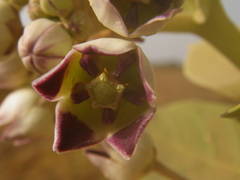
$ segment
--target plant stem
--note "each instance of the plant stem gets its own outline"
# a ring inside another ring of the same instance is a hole
[[[206,21],[202,23],[199,23],[194,20],[192,16],[176,16],[176,20],[174,18],[161,30],[167,32],[184,33],[186,32],[193,33],[198,35],[209,42],[223,54],[233,63],[240,69],[240,31],[238,27],[233,24],[225,12],[221,4],[220,0],[209,0],[210,6],[209,12],[206,16]]]
[[[159,161],[156,160],[154,164],[153,163],[153,167],[152,171],[153,170],[164,176],[169,178],[173,180],[185,180],[187,179],[183,177],[170,169],[163,164]]]
[[[214,2],[212,2],[211,8],[206,22],[198,27],[194,33],[198,34],[200,36],[211,43],[214,46],[218,49],[236,65],[240,68],[240,32],[238,28],[233,24],[226,14],[219,0],[214,0]]]

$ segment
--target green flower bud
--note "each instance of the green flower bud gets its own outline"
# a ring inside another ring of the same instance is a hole
[[[72,0],[41,0],[40,3],[41,9],[47,14],[51,16],[64,16],[64,17],[68,15],[73,9],[73,4]]]
[[[19,17],[18,17],[17,13],[8,3],[1,0],[0,3],[0,35],[1,33],[0,40],[0,56],[6,54],[10,52],[15,45],[21,33],[22,29]]]
[[[26,68],[34,72],[43,73],[49,70],[61,61],[67,52],[71,49],[72,43],[72,38],[64,28],[58,23],[45,19],[39,19],[34,21],[25,28],[22,36],[19,41],[18,48],[20,56]]]

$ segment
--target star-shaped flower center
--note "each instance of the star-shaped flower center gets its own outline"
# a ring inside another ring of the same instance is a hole
[[[110,77],[107,71],[105,71],[102,73],[94,79],[87,85],[87,89],[90,97],[92,100],[92,104],[93,108],[106,108],[113,109],[113,110],[117,109],[120,99],[125,88],[125,86],[124,85],[119,83],[114,79]]]

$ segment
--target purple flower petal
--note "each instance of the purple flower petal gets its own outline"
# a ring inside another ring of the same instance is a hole
[[[134,63],[135,60],[136,62],[136,53],[135,51],[131,51],[127,53],[119,56],[119,60],[117,61],[119,61],[116,69],[113,73],[114,76],[118,78]]]
[[[94,77],[98,75],[99,73],[99,71],[95,61],[97,60],[94,59],[94,55],[84,54],[80,61],[81,68],[82,67],[90,76],[94,76]]]
[[[73,54],[73,51],[70,51],[66,57],[62,60],[62,62],[50,71],[39,78],[33,81],[32,85],[35,90],[42,96],[46,99],[50,101],[56,101],[55,97],[56,97],[59,92],[61,88],[65,73],[67,68],[69,64],[71,59],[71,55]]]
[[[123,96],[124,98],[133,104],[138,105],[140,105],[146,102],[146,96],[145,92],[143,92],[139,90],[134,90],[136,91],[130,90],[126,90],[125,92],[124,90]]]
[[[73,46],[73,49],[84,54],[90,54],[107,55],[111,55],[115,56],[123,54],[128,52],[136,48],[136,46],[133,42],[121,39],[113,38],[98,38],[100,39],[93,40],[78,44]]]
[[[73,87],[71,95],[71,98],[75,104],[78,104],[88,99],[89,97],[89,95],[83,83],[78,83]]]
[[[135,121],[127,127],[122,129],[106,140],[108,144],[109,144],[124,157],[127,159],[129,159],[132,155],[134,151],[139,138],[143,132],[143,131],[151,118],[152,118],[155,112],[155,109],[153,108],[151,109],[149,109],[146,113],[139,117],[140,118],[136,121]]]
[[[150,64],[146,57],[140,48],[138,48],[139,62],[140,75],[142,80],[145,91],[146,96],[147,100],[147,101],[151,107],[155,107],[156,105],[156,99],[157,99],[155,94],[153,84],[154,84],[153,75],[152,69]]]
[[[104,108],[102,114],[102,120],[104,123],[109,124],[113,123],[116,118],[116,111],[113,110],[108,108]]]
[[[166,12],[165,13],[155,17],[151,19],[137,28],[135,31],[130,34],[129,33],[129,37],[134,38],[136,38],[143,35],[147,35],[146,36],[158,33],[163,27],[167,22],[169,20],[176,14],[181,10],[178,8],[174,8],[176,9],[171,9]]]
[[[70,150],[82,148],[91,145],[98,143],[101,140],[97,140],[94,136],[94,132],[89,127],[79,120],[76,116],[69,112],[62,112],[57,109],[55,130],[55,138],[53,148],[54,151],[58,152],[62,152]]]

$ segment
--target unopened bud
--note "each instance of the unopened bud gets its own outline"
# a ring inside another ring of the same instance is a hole
[[[11,140],[15,145],[19,145],[27,143],[31,138],[38,137],[39,133],[38,128],[45,120],[49,120],[49,111],[40,104],[40,99],[30,87],[11,92],[4,100],[0,107],[0,126],[5,126],[0,136],[0,140]],[[45,132],[40,131],[40,134]]]
[[[67,52],[71,49],[72,43],[72,38],[64,28],[58,23],[45,19],[39,19],[34,21],[26,27],[22,36],[19,41],[18,48],[20,56],[26,68],[30,70],[35,72],[42,73],[46,72],[49,70],[61,61]]]

